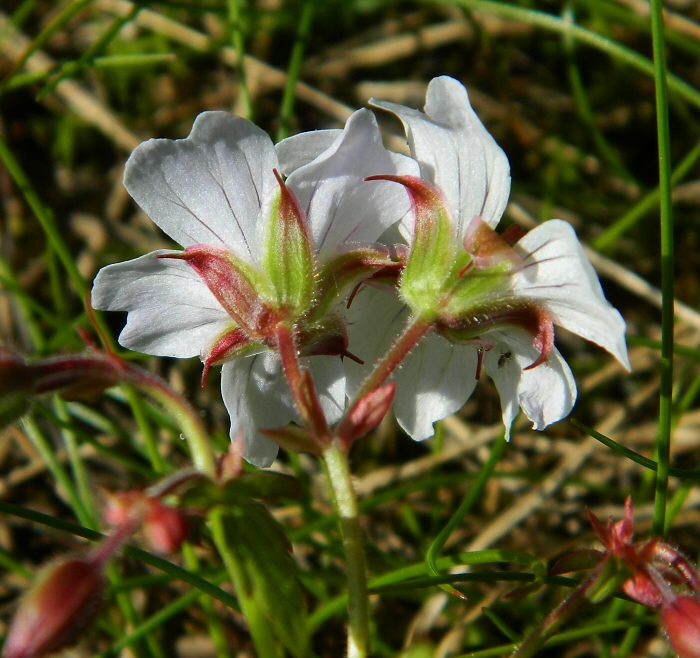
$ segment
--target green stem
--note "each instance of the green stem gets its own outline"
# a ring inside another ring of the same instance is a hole
[[[655,534],[662,535],[665,528],[665,517],[670,459],[672,410],[674,317],[674,279],[673,224],[671,198],[670,144],[668,114],[666,70],[664,47],[663,7],[661,0],[652,0],[651,8],[656,97],[660,190],[662,293],[662,343],[660,373],[660,396],[659,429],[657,444],[658,462],[653,526]]]
[[[238,85],[240,105],[238,109],[243,116],[248,119],[252,119],[252,103],[247,83],[245,65],[245,49],[242,22],[240,0],[229,0],[228,5],[232,44],[236,54],[236,62],[235,66],[238,79]]]
[[[346,452],[333,443],[323,453],[329,485],[332,491],[341,526],[343,545],[346,561],[349,603],[349,619],[347,657],[352,658],[365,658],[368,654],[369,617],[366,564],[362,534],[359,522],[359,513],[357,501],[351,478]]]
[[[280,141],[289,135],[291,119],[294,105],[296,88],[303,60],[305,42],[308,37],[311,25],[315,0],[305,0],[298,23],[297,35],[293,48],[287,75],[281,107],[279,128],[276,141]]]
[[[195,467],[201,472],[205,473],[214,480],[216,480],[216,462],[206,429],[203,425],[200,417],[186,399],[168,387],[166,383],[142,370],[129,365],[127,366],[128,380],[135,388],[144,392],[157,401],[177,422],[188,442]]]

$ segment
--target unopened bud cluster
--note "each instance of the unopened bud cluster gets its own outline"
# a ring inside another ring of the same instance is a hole
[[[666,632],[670,644],[680,658],[700,658],[700,574],[679,550],[657,538],[635,541],[633,533],[633,506],[631,497],[626,501],[624,518],[614,523],[610,518],[605,526],[592,513],[587,514],[596,534],[605,547],[603,552],[583,551],[564,557],[551,572],[560,574],[576,570],[571,566],[581,559],[588,560],[592,555],[599,564],[596,577],[586,584],[585,593],[588,599],[595,602],[621,588],[629,598],[647,607],[659,610],[661,623]]]

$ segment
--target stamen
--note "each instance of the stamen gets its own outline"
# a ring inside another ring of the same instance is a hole
[[[347,350],[344,350],[340,352],[341,357],[349,358],[349,359],[359,364],[360,365],[364,365],[365,362],[361,359],[352,353]]]
[[[482,369],[483,363],[484,347],[477,347],[477,364],[475,376],[475,380],[478,381],[480,380]]]

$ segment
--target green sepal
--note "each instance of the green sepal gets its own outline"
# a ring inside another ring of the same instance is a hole
[[[337,302],[342,297],[355,286],[385,268],[400,268],[403,264],[391,258],[388,248],[378,245],[361,245],[336,254],[320,267],[315,297],[314,307],[310,321],[323,317]]]
[[[413,243],[400,282],[400,295],[414,313],[428,319],[438,316],[444,294],[450,290],[451,283],[469,258],[456,236],[454,226],[448,209],[439,191],[434,187],[417,178],[409,177],[398,178],[397,182],[404,184],[412,200],[414,215],[414,230]]]
[[[487,269],[471,268],[462,276],[455,280],[451,289],[450,294],[442,310],[442,318],[448,317],[452,318],[471,314],[486,304],[505,303],[509,302],[512,294],[507,287],[508,277],[510,267],[508,263],[499,263]],[[504,289],[508,291],[506,298],[499,292]],[[462,252],[460,256],[468,256],[467,252]]]
[[[279,309],[291,314],[293,319],[302,314],[309,308],[313,297],[314,275],[314,265],[312,245],[304,217],[293,194],[286,186],[277,172],[275,171],[280,187],[267,221],[263,259],[263,268],[273,291],[274,299],[270,301]]]
[[[253,501],[229,506],[222,516],[227,547],[236,564],[239,575],[237,587],[246,590],[238,593],[252,599],[269,622],[276,636],[289,652],[297,658],[305,658],[310,655],[307,628],[307,615],[301,588],[295,575],[297,568],[291,556],[291,545],[281,526],[265,507]]]

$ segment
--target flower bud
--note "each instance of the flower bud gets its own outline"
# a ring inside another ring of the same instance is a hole
[[[382,420],[390,409],[395,393],[395,383],[391,382],[371,392],[358,401],[349,411],[337,430],[337,435],[343,443],[349,446],[357,439],[365,435],[375,428]]]
[[[153,498],[149,500],[150,508],[144,520],[143,531],[148,542],[156,552],[171,554],[178,550],[187,537],[188,528],[185,516],[181,511],[163,504],[159,499]]]
[[[700,658],[700,601],[691,596],[685,595],[676,597],[669,603],[662,606],[661,617],[662,623],[667,633],[670,645],[680,658]]]
[[[37,575],[34,584],[23,597],[11,624],[3,652],[3,658],[39,658],[71,644],[92,620],[98,611],[105,585],[101,564],[93,560],[73,557],[60,559],[43,567]]]

